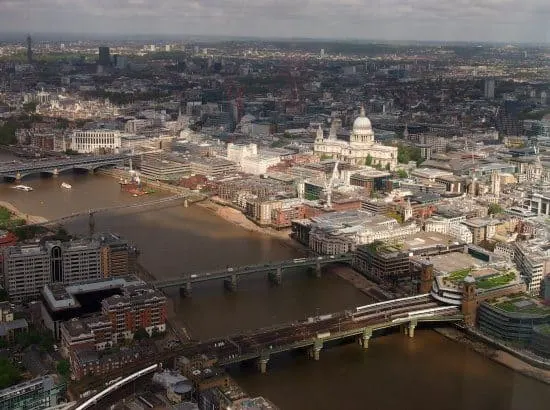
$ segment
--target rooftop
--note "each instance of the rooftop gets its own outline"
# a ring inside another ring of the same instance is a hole
[[[507,312],[525,314],[546,315],[550,316],[550,306],[544,305],[540,299],[523,294],[517,294],[515,295],[510,295],[497,298],[487,302],[492,306]]]

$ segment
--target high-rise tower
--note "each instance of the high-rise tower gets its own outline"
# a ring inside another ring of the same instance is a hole
[[[32,57],[33,59],[32,50],[32,40],[30,34],[27,37],[26,41],[27,43],[27,62],[28,64],[32,64]]]

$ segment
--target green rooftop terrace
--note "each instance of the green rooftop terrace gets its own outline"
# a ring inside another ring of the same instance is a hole
[[[444,282],[457,286],[461,284],[468,275],[472,275],[476,281],[476,286],[478,289],[487,290],[501,286],[503,286],[515,281],[517,278],[516,272],[512,271],[499,271],[492,269],[488,274],[486,269],[463,268],[449,273],[448,275],[444,277]]]
[[[544,315],[550,315],[550,306],[543,305],[540,301],[534,298],[530,297],[526,295],[518,295],[511,297],[499,298],[496,303],[492,303],[495,307],[503,310],[508,312],[517,313],[531,314]]]

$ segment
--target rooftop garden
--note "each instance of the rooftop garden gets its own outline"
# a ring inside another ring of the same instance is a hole
[[[546,314],[550,315],[550,306],[546,306],[541,304],[535,299],[525,295],[521,295],[510,298],[506,298],[506,300],[499,302],[497,302],[494,306],[505,311],[514,313],[537,314]]]
[[[499,274],[491,275],[480,278],[476,280],[476,286],[481,289],[491,289],[497,287],[506,285],[516,279],[516,273],[512,271],[505,274]]]
[[[461,282],[472,272],[472,268],[465,268],[463,269],[457,270],[452,272],[447,275],[445,279],[456,284]]]

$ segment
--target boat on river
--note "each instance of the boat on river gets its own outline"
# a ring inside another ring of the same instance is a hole
[[[72,189],[72,185],[71,185],[67,183],[63,182],[61,185],[62,188],[68,189]]]
[[[17,185],[13,187],[15,189],[27,192],[33,191],[33,188],[29,186],[23,185]]]

